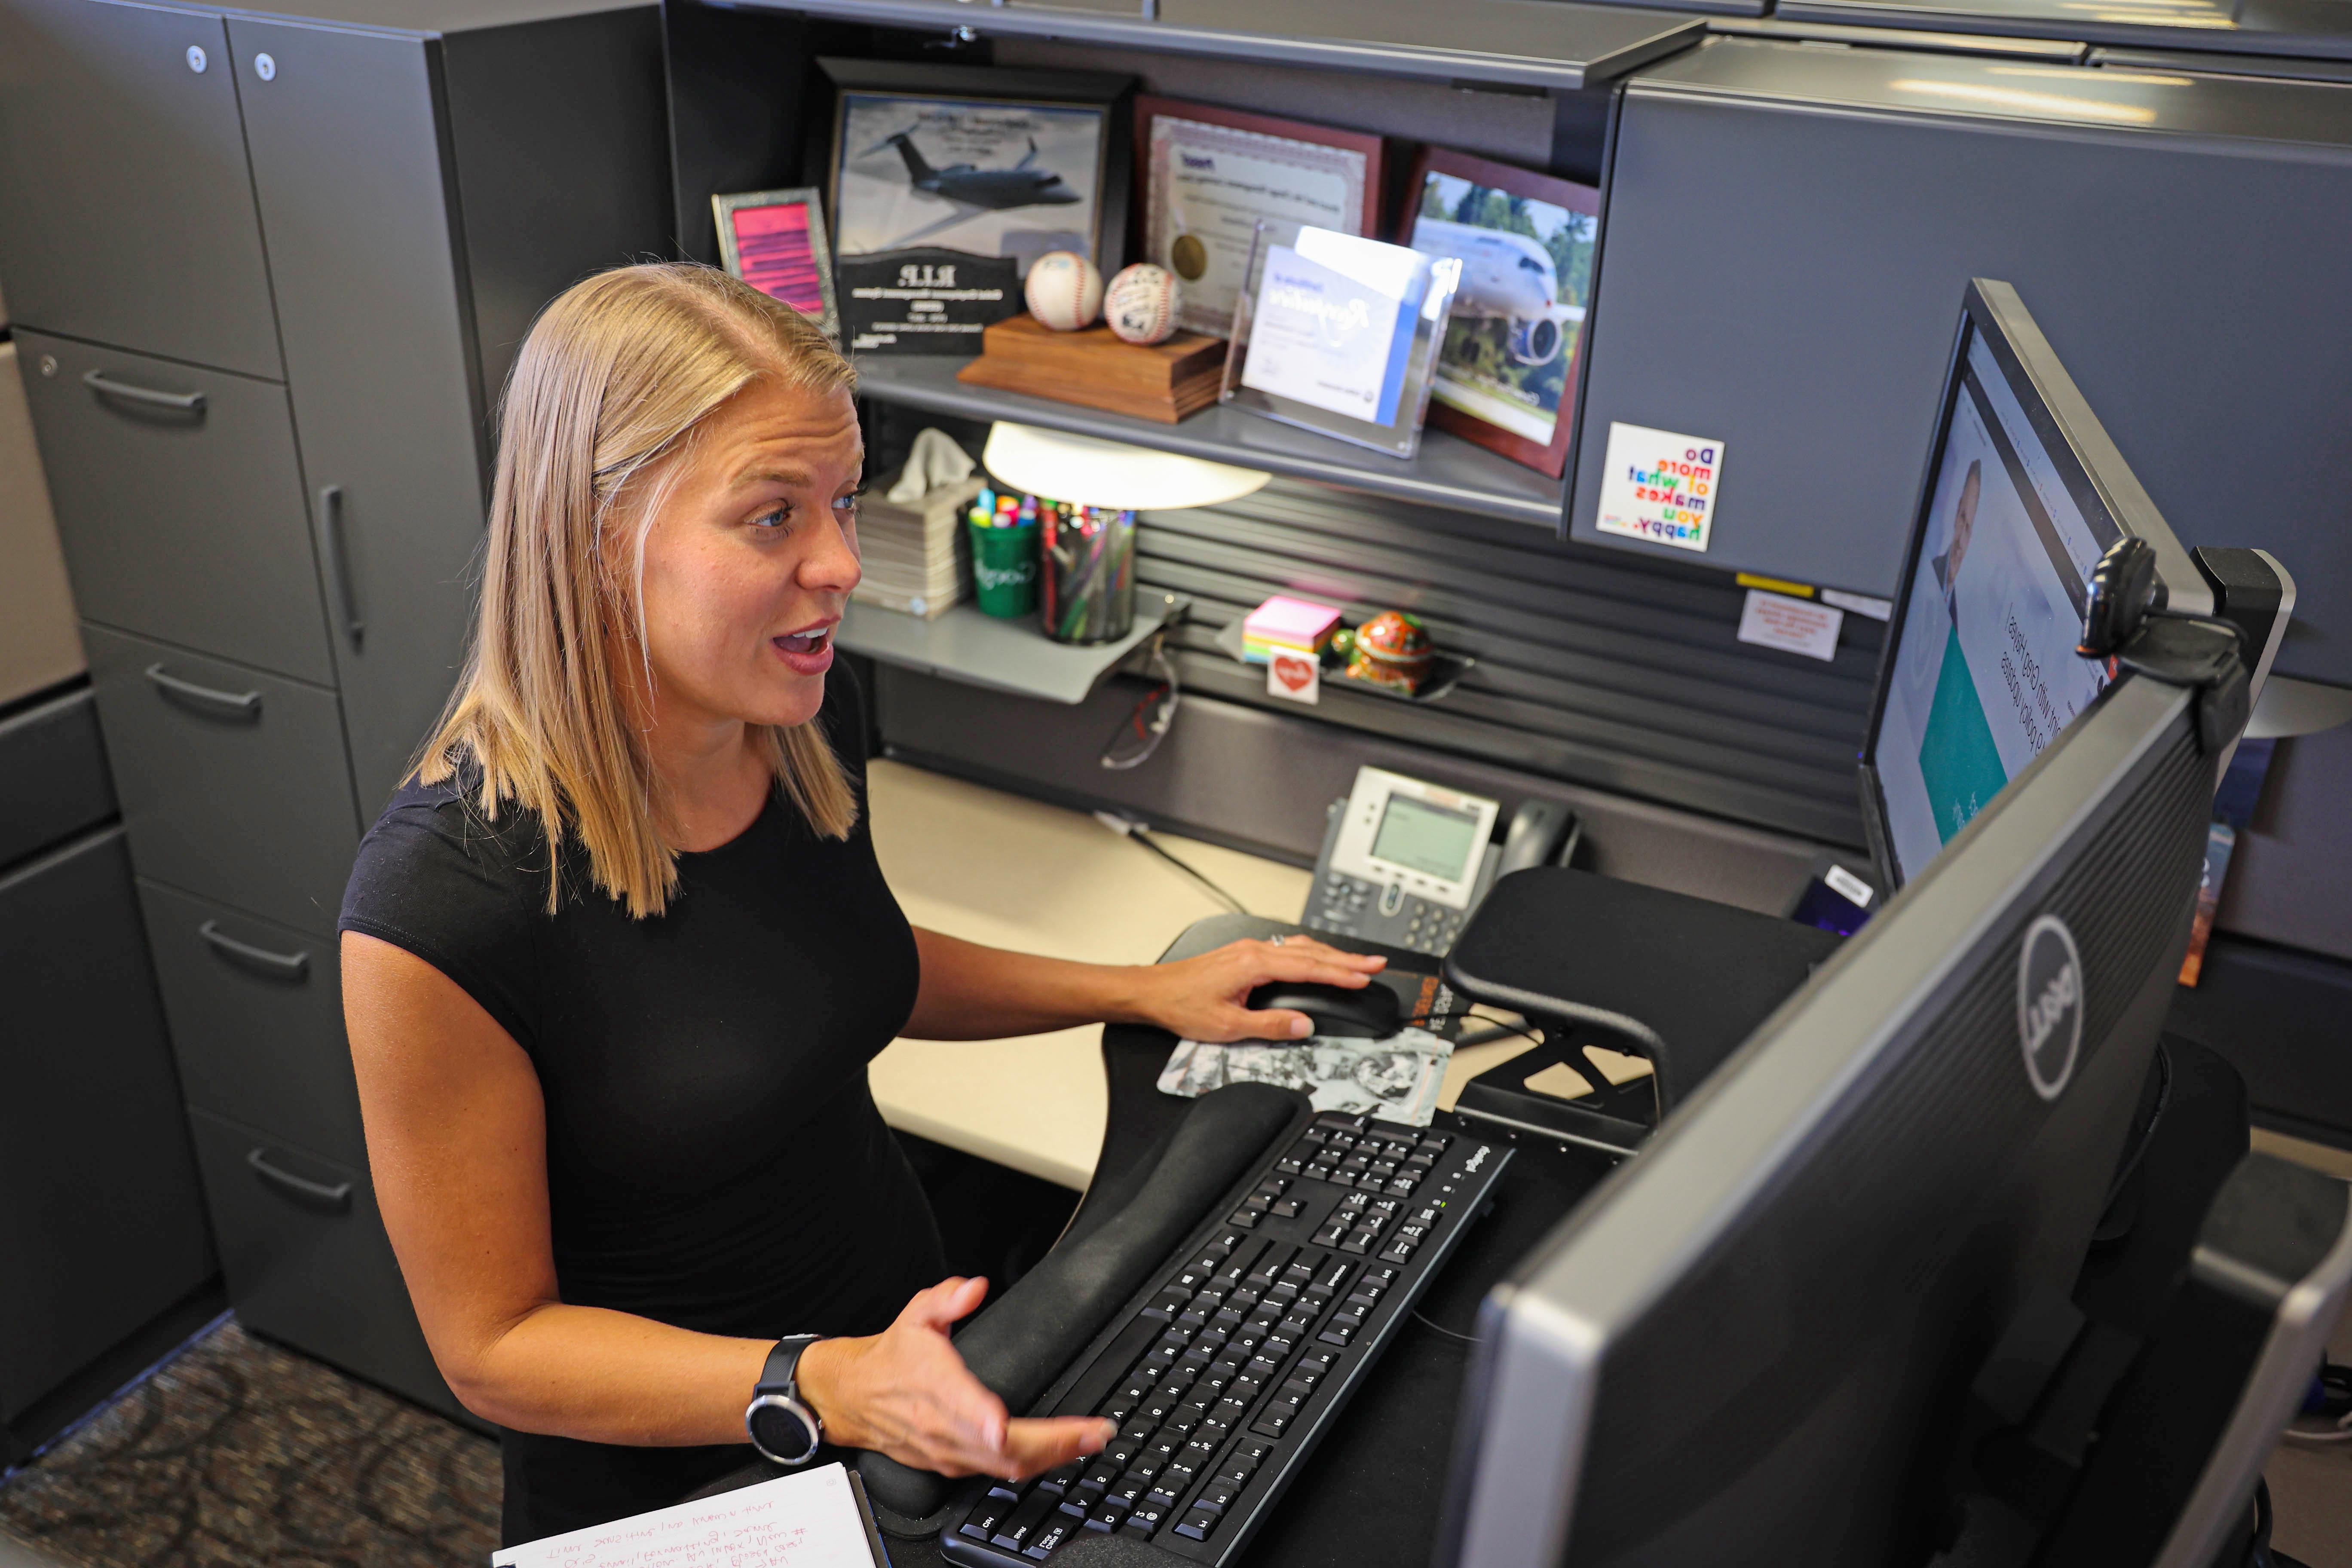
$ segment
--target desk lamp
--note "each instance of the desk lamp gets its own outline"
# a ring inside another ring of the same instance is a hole
[[[1001,486],[1091,508],[1169,510],[1217,504],[1250,495],[1269,482],[1269,473],[1089,437],[1005,422],[993,423],[983,454],[983,465]],[[1099,758],[1104,768],[1122,772],[1139,766],[1151,756],[1174,720],[1180,691],[1175,666],[1165,651],[1165,627],[1152,640],[1148,662],[1156,683],[1114,732]]]

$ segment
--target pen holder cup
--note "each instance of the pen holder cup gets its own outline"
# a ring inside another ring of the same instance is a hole
[[[1039,527],[1033,522],[1010,528],[967,524],[971,539],[976,605],[986,615],[1007,619],[1024,617],[1036,608],[1039,571]]]
[[[1134,620],[1134,513],[1095,508],[1074,517],[1043,520],[1042,625],[1047,637],[1064,643],[1090,644],[1112,641],[1127,635]]]

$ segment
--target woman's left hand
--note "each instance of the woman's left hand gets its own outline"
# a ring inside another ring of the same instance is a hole
[[[1312,1027],[1306,1015],[1291,1010],[1251,1011],[1245,1003],[1250,991],[1272,982],[1311,982],[1360,989],[1387,962],[1383,958],[1346,952],[1298,933],[1275,940],[1241,940],[1188,960],[1150,966],[1139,973],[1137,1007],[1141,1019],[1189,1039],[1213,1043],[1244,1039],[1287,1039],[1306,1037]]]

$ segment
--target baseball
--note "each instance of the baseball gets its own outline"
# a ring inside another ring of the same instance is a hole
[[[1173,334],[1181,300],[1181,284],[1168,269],[1148,262],[1126,267],[1112,279],[1105,298],[1105,316],[1113,332],[1125,341],[1139,344],[1155,344]]]
[[[1098,317],[1104,298],[1104,284],[1099,271],[1091,261],[1071,251],[1055,251],[1041,256],[1032,264],[1024,283],[1024,298],[1029,311],[1038,321],[1055,331],[1069,331],[1086,328]]]

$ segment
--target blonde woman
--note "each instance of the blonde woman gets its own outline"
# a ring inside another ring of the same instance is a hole
[[[858,574],[854,504],[863,459],[850,365],[793,310],[709,268],[643,265],[593,277],[551,303],[527,337],[506,395],[476,645],[442,727],[362,845],[341,919],[343,989],[376,1194],[432,1353],[457,1395],[505,1431],[506,1539],[515,1542],[670,1503],[744,1460],[748,1404],[778,1367],[826,1439],[949,1474],[1028,1475],[1100,1447],[1107,1422],[1015,1419],[962,1367],[947,1331],[983,1300],[985,1281],[947,1278],[926,1198],[870,1099],[865,1065],[897,1035],[977,1040],[1104,1020],[1147,1022],[1202,1040],[1305,1033],[1302,1015],[1245,1011],[1246,992],[1273,978],[1360,984],[1377,964],[1307,942],[1242,943],[1165,967],[1101,967],[998,952],[909,927],[880,875],[864,818],[862,713],[830,641]]]

